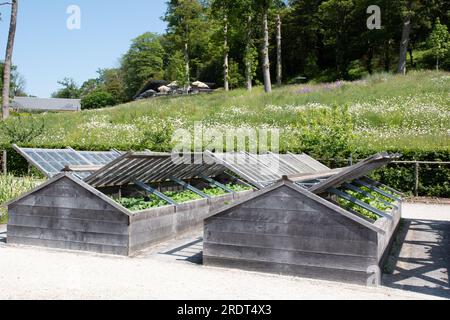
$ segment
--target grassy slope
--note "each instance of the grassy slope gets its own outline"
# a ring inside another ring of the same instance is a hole
[[[108,109],[82,112],[78,114],[49,114],[37,117],[43,118],[46,123],[46,132],[34,141],[32,145],[44,147],[62,147],[69,146],[86,149],[107,149],[111,148],[126,149],[138,148],[143,132],[158,130],[168,122],[177,127],[190,128],[195,121],[202,121],[206,127],[279,127],[283,129],[282,142],[287,141],[285,149],[294,148],[297,138],[292,135],[299,123],[300,118],[321,117],[315,110],[333,106],[348,107],[352,115],[356,137],[354,146],[364,148],[368,147],[374,150],[396,149],[401,150],[408,147],[429,150],[450,149],[450,73],[426,72],[411,72],[408,76],[376,75],[360,82],[328,85],[305,85],[287,86],[275,89],[272,95],[265,95],[259,87],[250,94],[243,90],[236,90],[228,93],[220,92],[207,95],[184,97],[166,97],[130,103]]]

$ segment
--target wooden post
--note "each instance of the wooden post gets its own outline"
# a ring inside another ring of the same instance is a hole
[[[7,175],[7,151],[5,150],[3,150],[2,157],[2,170],[4,175]]]
[[[418,161],[416,161],[415,164],[415,188],[414,192],[416,198],[417,197],[419,196],[419,165],[420,165]]]

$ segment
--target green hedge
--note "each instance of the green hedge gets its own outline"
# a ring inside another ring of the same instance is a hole
[[[421,164],[419,168],[419,187],[418,192],[420,196],[435,197],[450,198],[450,165],[441,165],[435,164],[429,165]],[[372,178],[405,193],[409,195],[413,195],[415,187],[415,164],[391,164],[371,174]],[[403,154],[401,161],[433,161],[450,162],[450,151],[434,151],[412,150],[386,150],[389,152]],[[339,160],[324,160],[323,162],[331,167],[340,167],[348,165],[348,159],[341,159]],[[367,150],[352,155],[355,159],[364,159],[378,152],[377,150]]]
[[[418,192],[420,196],[450,198],[450,165],[428,165],[421,164],[419,167],[419,187]],[[392,164],[372,174],[374,178],[392,187],[409,194],[413,194],[415,186],[415,164]],[[402,161],[450,161],[450,152],[416,152],[409,150],[401,152],[403,153]]]

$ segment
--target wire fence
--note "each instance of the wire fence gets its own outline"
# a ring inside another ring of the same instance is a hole
[[[420,186],[422,181],[420,175],[421,171],[424,166],[433,166],[437,167],[435,170],[437,176],[439,171],[439,167],[446,166],[450,166],[450,161],[427,161],[411,160],[409,161],[394,161],[389,164],[392,165],[402,165],[406,166],[410,165],[414,175],[413,179],[414,183],[413,186],[413,190],[408,190],[416,197],[421,196],[420,191]],[[329,165],[330,167],[335,168],[352,165],[365,159],[355,159],[352,157],[348,158],[339,158],[321,159],[317,159],[320,161]]]

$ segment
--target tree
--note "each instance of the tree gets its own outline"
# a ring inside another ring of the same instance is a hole
[[[197,0],[170,0],[168,3],[168,8],[166,13],[164,19],[168,24],[168,33],[167,37],[175,44],[176,48],[174,51],[181,50],[184,56],[184,70],[185,72],[183,84],[187,88],[190,82],[191,74],[191,53],[204,34],[201,33],[208,28],[206,28],[206,18],[204,9],[201,3]]]
[[[2,111],[3,119],[9,118],[9,112],[10,86],[11,76],[12,58],[14,46],[15,37],[17,21],[17,16],[19,1],[17,0],[12,0],[11,7],[11,15],[9,31],[4,64],[3,75],[2,103]]]
[[[319,69],[318,62],[322,57],[322,50],[323,42],[321,41],[320,22],[318,15],[318,10],[322,0],[291,0],[289,11],[285,16],[284,21],[284,46],[283,51],[284,61],[285,77],[294,77],[301,76],[311,78],[317,75]]]
[[[166,79],[170,80],[171,81],[175,81],[178,83],[183,83],[185,78],[184,56],[182,51],[175,51],[168,59],[168,63],[166,69],[165,75]]]
[[[17,66],[13,65],[12,64],[11,71],[10,88],[11,96],[27,96],[26,92],[25,91],[25,82],[26,82],[24,78],[17,70]],[[0,61],[0,88],[3,88],[3,77],[4,63]]]
[[[335,69],[339,78],[346,79],[349,77],[349,70],[350,64],[356,54],[360,54],[361,47],[365,45],[359,39],[360,33],[357,26],[365,26],[365,20],[360,14],[365,14],[365,10],[359,10],[355,0],[329,0],[322,3],[319,8],[318,15],[321,27],[321,32],[324,38],[323,44],[332,49],[334,53]]]
[[[262,69],[264,84],[264,89],[266,93],[272,93],[272,88],[270,70],[269,45],[270,45],[269,40],[269,29],[268,20],[269,10],[273,4],[273,0],[256,0],[256,7],[260,10],[262,18],[262,26],[263,40],[261,48],[262,60]]]
[[[126,85],[123,78],[123,74],[120,69],[112,68],[106,68],[104,69],[100,69],[96,72],[100,75],[99,76],[98,80],[100,84],[100,88],[111,95],[116,103],[122,103],[127,101],[125,89]]]
[[[88,109],[96,109],[103,108],[108,106],[112,106],[116,104],[116,102],[113,96],[108,92],[98,90],[88,94],[88,95],[82,98],[81,102],[81,106],[83,110]]]
[[[123,81],[125,86],[125,94],[127,99],[131,100],[147,81],[152,78],[161,78],[164,74],[163,66],[163,61],[165,53],[164,49],[161,43],[161,37],[154,33],[148,32],[132,40],[131,46],[127,53],[123,57],[121,63],[121,69],[123,77]],[[119,75],[117,73],[113,76],[118,80]]]
[[[223,64],[224,86],[224,90],[229,92],[229,50],[228,39],[229,35],[230,19],[232,16],[232,12],[231,12],[234,7],[229,5],[228,1],[224,0],[213,0],[211,4],[211,8],[213,13],[213,16],[218,19],[224,21],[222,22],[223,40],[223,49],[222,47],[223,55]]]
[[[400,46],[399,61],[397,69],[397,73],[406,74],[406,64],[407,54],[410,42],[410,38],[412,19],[412,14],[413,0],[408,0],[406,7],[406,11],[403,25],[401,43],[400,41]]]
[[[248,16],[246,25],[247,31],[247,37],[246,42],[244,59],[245,67],[245,73],[247,90],[252,91],[253,82],[253,78],[255,77],[257,66],[257,51],[254,45],[252,34],[252,19],[253,19],[252,15],[249,11],[246,16]]]
[[[282,85],[282,32],[281,27],[282,29],[282,23],[280,14],[278,12],[277,17],[277,34],[276,38],[277,42],[277,64],[276,73],[278,87]]]
[[[109,93],[113,98],[116,103],[121,103],[127,101],[127,98],[125,94],[125,84],[123,79],[122,70],[113,68],[110,69],[106,68],[97,70],[98,77],[85,81],[82,85],[80,89],[80,94],[81,98],[83,98],[91,93],[99,91]]]
[[[79,99],[81,96],[81,91],[75,81],[71,78],[66,77],[62,80],[57,82],[63,87],[52,94],[52,98],[73,99]]]
[[[428,43],[433,53],[433,55],[436,59],[436,70],[439,70],[440,59],[443,59],[450,50],[450,34],[446,25],[441,24],[439,17],[435,23],[435,25],[428,39]]]

